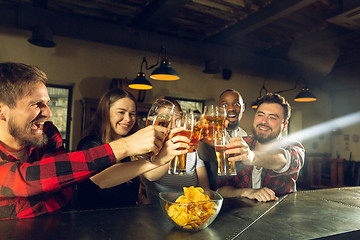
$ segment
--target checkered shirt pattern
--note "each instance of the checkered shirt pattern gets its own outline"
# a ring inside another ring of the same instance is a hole
[[[305,154],[305,150],[301,143],[292,143],[285,146],[284,150],[290,153],[291,159],[290,165],[288,170],[282,173],[278,173],[269,169],[263,169],[261,175],[261,186],[266,187],[273,190],[276,194],[278,196],[293,192],[296,192],[296,181],[298,177],[300,170],[304,164]],[[247,166],[240,161],[236,163],[237,165],[237,176],[229,176],[219,177],[216,183],[216,188],[219,188],[223,186],[231,186],[239,188],[252,188],[252,174],[253,166]],[[247,143],[251,150],[255,148],[256,141],[253,136],[243,137],[243,138]]]
[[[0,142],[0,220],[9,219],[16,219],[36,217],[40,215],[57,213],[68,207],[73,193],[72,186],[86,179],[116,162],[113,152],[108,144],[86,150],[81,152],[65,153],[61,136],[55,126],[50,122],[46,122],[44,126],[44,131],[49,140],[47,145],[41,148],[30,148],[28,161],[21,163],[19,159],[5,150]]]

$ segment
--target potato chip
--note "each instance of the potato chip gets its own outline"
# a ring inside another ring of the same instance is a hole
[[[186,229],[195,229],[199,228],[204,224],[215,214],[215,210],[217,206],[215,202],[210,202],[211,199],[208,195],[204,194],[204,190],[200,187],[183,187],[184,194],[178,197],[175,202],[180,204],[174,204],[170,206],[166,206],[166,210],[170,218],[177,224],[182,227]]]
[[[178,203],[182,203],[180,204],[187,203],[191,203],[192,201],[186,196],[180,196],[180,198],[179,196],[175,202]]]

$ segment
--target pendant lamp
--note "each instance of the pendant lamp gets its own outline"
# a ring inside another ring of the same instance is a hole
[[[251,108],[255,110],[258,108],[258,102],[259,98],[258,100],[251,103]]]
[[[308,86],[307,88],[306,85],[301,89],[301,92],[297,94],[295,98],[294,97],[294,101],[299,102],[312,102],[317,100],[317,98],[310,92]],[[275,92],[277,93],[280,93],[294,90],[298,87],[297,86],[299,80],[298,79],[295,83],[295,86],[293,88],[280,91]]]
[[[261,89],[260,88],[259,96],[256,101],[252,102],[251,107],[252,108],[256,111],[257,107],[258,109],[258,104],[260,99],[262,96],[267,94],[268,92],[267,88],[266,90],[264,83]],[[264,95],[263,93],[264,91]]]
[[[128,86],[129,88],[141,90],[149,90],[153,88],[151,84],[146,78],[144,73],[143,72],[139,72],[137,75],[137,77],[133,80],[131,82]]]
[[[303,87],[300,93],[296,95],[296,98],[295,96],[294,101],[299,102],[312,102],[317,100],[317,99],[309,90],[309,88],[305,87]]]
[[[32,38],[28,39],[28,43],[29,42],[34,45],[41,47],[51,48],[56,46],[56,44],[53,40],[53,36],[52,32],[50,28],[45,26],[38,26],[34,28],[32,32]]]
[[[172,81],[177,80],[180,78],[178,74],[171,66],[171,62],[166,59],[163,59],[159,67],[154,70],[150,76],[150,78],[155,79],[153,80]]]
[[[162,45],[158,54],[157,61],[154,65],[148,67],[148,63],[145,57],[144,56],[140,67],[140,71],[135,79],[128,85],[130,88],[142,90],[148,90],[152,89],[152,85],[151,84],[146,78],[144,72],[142,72],[142,68],[144,63],[145,63],[146,70],[149,70],[159,65],[159,61],[161,53],[165,50],[165,57],[161,62],[159,67],[154,70],[150,76],[151,79],[165,81],[172,81],[180,79],[178,73],[171,67],[171,63],[168,59],[167,61],[166,52],[166,48]]]
[[[137,77],[133,80],[132,80],[128,86],[130,88],[140,90],[149,90],[153,88],[151,83],[146,79],[144,72],[142,72],[142,67],[145,62],[147,64],[145,57],[144,57],[140,67],[140,71],[137,75]]]
[[[159,64],[160,56],[163,51],[164,51],[164,55],[165,55],[161,62],[159,67],[154,70],[150,76],[151,79],[165,81],[174,81],[180,79],[179,74],[172,68],[171,63],[167,58],[166,49],[163,45],[162,45],[158,54],[157,62],[153,66],[147,67],[148,70],[153,68]]]

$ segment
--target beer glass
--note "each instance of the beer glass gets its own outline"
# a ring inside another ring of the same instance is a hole
[[[226,146],[225,147],[226,142],[226,138],[225,131],[223,130],[219,131],[217,131],[217,132],[214,139],[214,144],[216,156],[217,160],[218,170],[217,172],[218,176],[222,176],[226,175],[226,169],[225,164],[226,158],[225,154]]]
[[[169,128],[174,114],[174,111],[175,105],[169,101],[165,99],[160,99],[153,103],[148,113],[146,124],[146,126],[153,125],[159,125],[164,127]]]
[[[218,165],[218,176],[232,175],[236,175],[237,173],[236,169],[235,162],[231,161],[228,161],[228,158],[234,156],[234,154],[225,154],[226,146],[225,146],[229,141],[230,137],[227,132],[226,130],[222,130],[217,133],[215,138],[214,141],[215,145],[215,149]],[[237,135],[236,136],[232,135],[232,137],[236,137]]]
[[[181,131],[178,132],[174,134],[171,138],[177,136],[182,135],[180,136],[185,136],[190,139],[194,126],[194,119],[193,114],[188,112],[185,112],[180,115],[180,117],[175,119],[173,126],[177,128],[181,128]],[[184,154],[177,156],[170,162],[168,174],[172,174],[185,175],[186,173],[186,160],[187,154]]]
[[[169,101],[164,99],[157,99],[152,105],[148,113],[148,114],[146,122],[146,126],[153,125],[159,125],[164,127],[169,128],[173,118],[175,105]],[[136,156],[137,159],[145,159],[151,162],[153,161],[154,152],[150,152],[150,153],[139,155]]]
[[[215,137],[215,134],[219,133],[223,130],[225,129],[226,112],[225,107],[221,106],[217,106],[211,105],[209,106],[205,106],[204,113],[204,118],[207,130],[206,132],[206,136],[207,140],[212,141],[214,141]]]
[[[236,167],[235,163],[237,162],[233,161],[228,161],[229,158],[235,156],[235,154],[226,154],[225,157],[225,165],[226,175],[237,175]],[[229,142],[230,138],[238,137],[238,131],[236,130],[228,130],[224,132],[226,133],[225,142],[227,144]]]
[[[193,116],[194,120],[194,124],[192,133],[190,139],[190,147],[189,152],[194,152],[198,149],[200,141],[202,137],[203,128],[204,124],[203,123],[203,119],[202,114],[198,113],[191,113]]]

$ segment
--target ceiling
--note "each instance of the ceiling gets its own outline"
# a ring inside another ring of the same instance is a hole
[[[354,0],[75,0],[7,0],[0,0],[0,24],[22,29],[30,30],[39,25],[48,25],[55,35],[117,45],[154,52],[158,52],[161,45],[165,45],[168,57],[174,56],[181,57],[204,63],[204,68],[211,71],[218,68],[238,69],[253,74],[264,76],[276,76],[294,79],[300,79],[310,87],[319,88],[326,86],[323,80],[334,68],[359,62],[360,57],[360,1]]]

